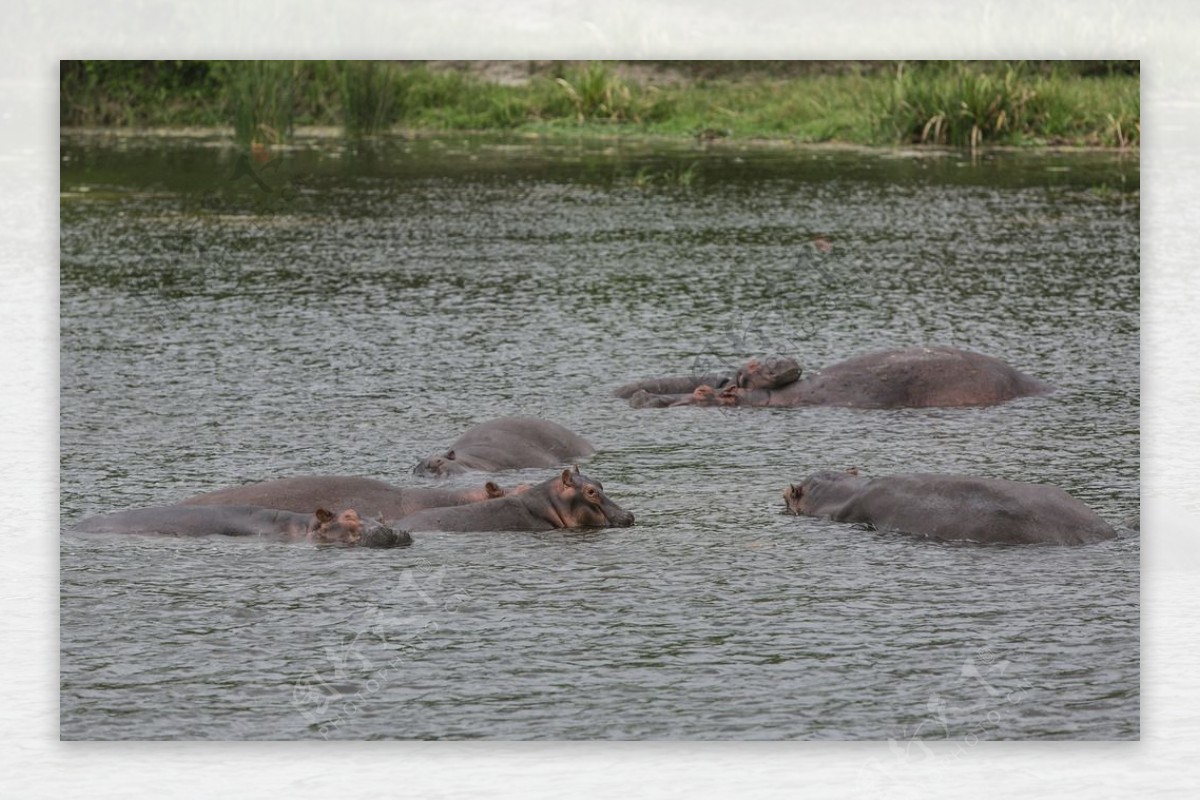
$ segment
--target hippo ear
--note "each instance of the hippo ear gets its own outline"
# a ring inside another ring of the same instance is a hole
[[[577,475],[581,474],[577,464],[575,465],[574,466],[574,473]]]
[[[452,461],[455,460],[455,454],[454,450],[450,450],[445,454],[445,458]]]
[[[562,484],[565,486],[572,486],[572,477],[570,469],[565,469],[562,471],[561,478]]]
[[[791,487],[792,492],[795,498],[800,498],[803,493],[803,489],[802,485],[798,485],[792,484]]]
[[[859,469],[855,466],[853,467],[847,468],[845,472],[850,475],[855,476],[859,476]]]
[[[485,492],[489,498],[498,498],[504,496],[504,490],[492,481],[487,481],[484,486]]]
[[[323,508],[318,508],[315,512],[315,516],[320,524],[324,524],[328,523],[334,519],[334,515],[329,511]]]

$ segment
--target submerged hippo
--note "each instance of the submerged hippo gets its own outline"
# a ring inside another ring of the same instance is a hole
[[[537,467],[556,467],[593,454],[595,450],[590,443],[558,424],[532,417],[505,417],[479,424],[462,434],[445,453],[421,461],[412,470],[415,475],[441,477],[461,473],[469,470],[488,471]]]
[[[296,541],[377,547],[389,547],[412,544],[411,536],[405,531],[398,531],[379,522],[364,521],[354,509],[347,509],[335,514],[319,507],[312,515],[277,509],[240,505],[219,505],[215,506],[175,506],[142,508],[90,517],[77,524],[75,531],[90,533],[155,534],[182,536],[220,535],[229,536],[261,536]]]
[[[718,392],[698,383],[678,394],[656,394],[645,386],[685,386],[686,379],[661,379],[624,386],[618,392],[629,391],[630,404],[636,407],[691,405],[796,407],[801,406],[834,406],[875,408],[980,406],[999,404],[1016,398],[1051,393],[1054,387],[1019,371],[998,359],[958,348],[939,346],[877,351],[842,361],[808,377],[799,378],[799,371],[764,377],[758,384],[728,384]],[[783,382],[794,374],[795,380]]]
[[[1084,504],[1054,486],[969,476],[937,474],[907,474],[873,478],[861,477],[853,470],[845,472],[819,472],[788,488],[783,495],[788,512],[865,525],[881,530],[902,532],[944,541],[966,541],[989,544],[1080,545],[1115,538],[1115,531]]]
[[[769,356],[763,359],[752,359],[739,369],[686,377],[666,377],[633,382],[617,388],[614,393],[617,397],[629,399],[641,393],[653,396],[677,396],[689,394],[700,388],[706,388],[714,394],[719,390],[735,387],[761,390],[781,388],[796,381],[801,375],[800,365],[789,357]]]
[[[390,522],[423,509],[461,505],[504,496],[506,491],[490,480],[481,487],[463,490],[447,490],[427,488],[402,488],[380,481],[363,477],[328,475],[315,475],[272,480],[222,489],[186,499],[179,505],[250,505],[301,512],[318,507],[339,511],[345,509],[361,509],[365,514],[378,516]]]
[[[449,508],[429,509],[403,518],[395,524],[408,530],[472,531],[533,530],[565,529],[588,527],[631,526],[635,517],[607,498],[600,483],[589,479],[575,467],[574,471],[565,469],[550,480],[534,485],[522,493],[468,505]]]

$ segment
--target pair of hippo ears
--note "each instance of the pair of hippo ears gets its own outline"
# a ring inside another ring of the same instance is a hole
[[[803,485],[791,484],[790,487],[791,492],[797,499],[803,495]],[[850,467],[845,470],[844,473],[851,476],[859,476],[859,471],[857,467]]]
[[[564,469],[561,475],[561,481],[564,486],[573,486],[573,477],[581,474],[577,465],[575,465],[573,471],[570,469]]]

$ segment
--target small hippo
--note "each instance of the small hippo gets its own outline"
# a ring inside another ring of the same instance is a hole
[[[934,346],[872,352],[838,363],[810,376],[796,380],[780,385],[780,381],[794,374],[790,371],[760,379],[747,369],[747,379],[720,388],[723,397],[716,402],[706,394],[654,394],[646,390],[630,395],[630,404],[638,408],[686,405],[729,405],[763,407],[837,406],[880,409],[911,407],[948,407],[992,405],[1023,397],[1050,393],[1055,388],[992,357],[953,347]]]
[[[356,545],[366,547],[389,547],[412,544],[408,531],[398,531],[379,522],[365,522],[354,509],[346,509],[337,514],[320,507],[311,515],[276,509],[241,505],[218,505],[213,506],[174,506],[141,508],[90,517],[78,523],[74,530],[87,533],[155,534],[182,536],[220,535],[227,536],[261,536],[325,544]]]
[[[445,531],[497,531],[566,529],[587,527],[632,526],[635,517],[607,498],[600,483],[589,479],[575,467],[574,471],[566,469],[548,481],[534,485],[522,493],[463,506],[425,510],[401,519],[395,524],[410,531],[432,530]]]
[[[731,385],[719,392],[713,387],[706,385],[700,385],[690,395],[681,400],[674,401],[668,404],[672,406],[683,405],[710,406],[733,406],[738,405],[738,397],[734,392],[735,387]]]
[[[506,491],[490,480],[481,487],[464,490],[447,490],[427,488],[403,488],[365,477],[328,475],[312,475],[265,481],[222,489],[186,499],[179,505],[248,505],[302,512],[318,507],[339,511],[354,508],[390,521],[427,508],[461,505],[504,496]]]
[[[701,387],[707,387],[715,391],[734,386],[757,390],[778,389],[795,382],[801,375],[801,367],[794,359],[780,356],[769,356],[763,359],[752,359],[740,368],[686,377],[664,377],[633,382],[617,388],[614,393],[617,397],[631,399],[640,392],[652,396],[686,396]],[[670,405],[679,398],[669,398],[660,404],[646,403],[645,405]]]
[[[591,444],[562,426],[552,422],[530,417],[508,417],[489,421],[473,427],[462,434],[444,454],[422,460],[413,469],[414,475],[440,477],[457,474],[470,470],[491,471],[537,467],[556,467],[593,454],[595,450]]]
[[[970,476],[942,474],[906,474],[874,478],[860,477],[854,469],[844,472],[825,471],[814,474],[784,491],[785,506],[791,514],[828,518],[835,521],[863,524],[883,531],[897,531],[943,541],[964,541],[987,544],[1008,544],[1082,545],[1115,538],[1115,531],[1086,506],[1057,487]]]
[[[752,359],[737,372],[735,383],[739,388],[761,390],[779,389],[796,382],[801,376],[801,367],[794,359],[778,356],[769,356],[762,360]]]

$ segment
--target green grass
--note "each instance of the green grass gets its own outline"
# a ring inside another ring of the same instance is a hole
[[[1140,142],[1140,101],[1138,81],[1127,78],[1081,78],[1059,71],[1044,75],[1019,62],[981,66],[953,63],[923,65],[912,69],[897,68],[894,79],[876,97],[878,140],[973,147],[985,144],[1056,144],[1075,143],[1124,147]]]
[[[632,80],[618,63],[555,64],[518,85],[493,84],[468,71],[433,70],[418,62],[63,62],[60,90],[62,125],[82,126],[231,125],[242,142],[287,139],[296,125],[336,125],[355,136],[392,130],[572,132],[746,140],[757,139],[878,145],[927,144],[973,147],[992,144],[1030,146],[1053,144],[1130,147],[1140,143],[1140,86],[1137,62],[847,62],[817,67],[798,62],[661,62],[683,76],[682,81]]]

